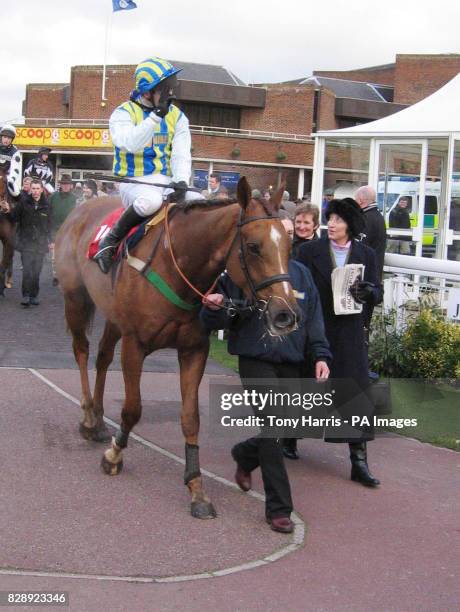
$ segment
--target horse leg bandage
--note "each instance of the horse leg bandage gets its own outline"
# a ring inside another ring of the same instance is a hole
[[[185,463],[184,484],[186,485],[193,479],[201,476],[199,461],[199,446],[186,443],[185,446]]]
[[[115,441],[117,445],[120,449],[123,449],[127,447],[128,443],[128,441],[129,433],[124,432],[120,429],[116,434],[115,437]]]

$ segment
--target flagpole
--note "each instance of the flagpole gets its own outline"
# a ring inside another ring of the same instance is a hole
[[[111,37],[112,19],[113,12],[114,11],[110,10],[106,21],[105,44],[103,69],[102,80],[101,102],[102,106],[106,100],[106,67],[108,58],[110,38]]]

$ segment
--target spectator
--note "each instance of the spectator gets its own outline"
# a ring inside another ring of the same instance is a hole
[[[239,371],[243,386],[248,379],[260,378],[280,379],[301,377],[305,346],[313,353],[316,364],[316,378],[323,379],[328,378],[330,353],[325,338],[321,310],[317,292],[309,272],[301,265],[291,260],[288,265],[293,286],[298,292],[298,304],[302,314],[298,328],[283,338],[283,343],[277,338],[266,337],[263,321],[256,311],[243,310],[235,317],[230,317],[225,309],[220,308],[226,296],[244,307],[249,305],[242,292],[226,275],[220,279],[216,293],[208,295],[204,302],[205,306],[200,313],[201,321],[208,330],[226,328],[230,330],[228,347],[229,353],[239,355]],[[232,455],[237,464],[235,479],[239,487],[244,491],[251,490],[251,472],[260,466],[266,495],[265,510],[267,521],[274,531],[289,533],[293,531],[293,524],[289,517],[293,509],[289,480],[284,463],[280,439],[257,436],[238,444],[232,448]]]
[[[324,195],[322,203],[321,216],[321,224],[324,225],[327,223],[326,215],[326,211],[330,201],[334,198],[334,189],[330,188],[326,188],[324,192]]]
[[[317,206],[310,204],[304,204],[297,206],[294,219],[294,235],[292,253],[293,258],[296,258],[298,254],[300,246],[304,243],[318,238],[316,232],[319,227],[319,209]]]
[[[96,182],[92,179],[88,179],[83,182],[82,192],[82,196],[77,202],[78,206],[86,202],[91,199],[98,197],[98,191]]]
[[[50,194],[54,192],[54,188],[53,183],[54,179],[54,175],[52,167],[49,161],[49,155],[52,150],[48,147],[41,147],[38,152],[38,156],[30,161],[27,165],[24,171],[24,176],[29,176],[33,178],[37,178],[41,181],[46,193]]]
[[[225,187],[221,187],[216,197],[218,198],[216,199],[228,199],[229,197],[228,191]]]
[[[449,224],[449,228],[458,236],[460,232],[460,198],[453,198],[451,201],[450,215]],[[460,261],[460,239],[455,239],[457,240],[453,240],[453,244],[448,246],[448,260]]]
[[[78,202],[82,196],[83,195],[82,184],[79,180],[78,182],[76,182],[74,189],[74,194],[78,205]]]
[[[271,191],[272,190],[268,189],[263,192],[263,199],[267,201],[269,201],[271,197]]]
[[[225,188],[221,184],[221,178],[219,174],[215,173],[209,175],[208,187],[208,192],[207,199],[214,199],[218,198],[221,192]]]
[[[23,180],[21,192],[19,197],[24,194],[26,195],[30,193],[30,190],[32,179],[31,177],[24,177]]]
[[[40,180],[34,178],[31,183],[30,193],[20,198],[11,214],[13,219],[17,224],[18,239],[16,248],[21,252],[23,268],[22,291],[22,299],[21,304],[26,307],[39,305],[38,297],[39,293],[39,280],[45,254],[47,253],[51,237],[51,217],[49,205],[44,194],[44,189]]]
[[[290,195],[288,191],[284,191],[282,197],[281,208],[287,211],[291,219],[295,216],[294,215],[296,208],[296,204],[292,201],[290,199]]]
[[[119,194],[115,183],[111,182],[107,182],[106,184],[105,182],[107,196],[113,197],[117,197]]]
[[[368,366],[364,327],[363,314],[336,315],[334,311],[332,284],[332,272],[334,268],[343,266],[345,263],[364,264],[364,279],[352,287],[351,295],[358,302],[376,305],[382,301],[382,289],[377,271],[374,251],[357,240],[364,227],[364,215],[356,202],[349,197],[342,200],[333,199],[329,204],[326,214],[328,225],[328,235],[323,239],[303,244],[300,248],[298,260],[309,268],[319,293],[321,301],[326,333],[332,353],[331,378],[355,382],[356,390],[350,384],[336,392],[336,400],[338,409],[350,407],[355,415],[362,415],[366,408],[372,409],[366,395],[369,384]],[[365,427],[357,431],[355,436],[341,439],[325,438],[329,442],[349,442],[351,466],[351,479],[367,486],[374,487],[381,483],[369,471],[367,460],[367,441],[373,440],[373,430]]]
[[[389,219],[389,228],[410,229],[411,227],[410,217],[408,208],[409,204],[409,199],[404,196],[399,199],[396,207],[390,212]],[[411,254],[410,247],[411,236],[398,236],[395,238],[388,238],[388,252],[409,255]]]
[[[58,281],[55,270],[55,260],[54,243],[56,234],[67,217],[76,205],[76,199],[73,191],[73,182],[69,174],[63,174],[60,180],[60,190],[53,193],[49,198],[51,217],[51,223],[52,241],[50,246],[53,281],[54,286],[58,286]]]
[[[387,239],[384,219],[378,208],[376,201],[376,191],[369,185],[359,187],[355,194],[355,199],[363,211],[365,224],[362,241],[366,245],[374,249],[376,255],[378,275],[382,278]]]

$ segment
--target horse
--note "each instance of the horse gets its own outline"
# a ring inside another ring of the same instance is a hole
[[[166,214],[164,223],[149,231],[121,262],[113,275],[104,275],[96,264],[87,257],[88,246],[97,229],[108,214],[121,205],[120,198],[97,198],[74,210],[61,227],[55,241],[57,275],[64,298],[67,325],[72,335],[74,355],[80,371],[83,417],[78,430],[85,439],[103,441],[111,439],[103,420],[103,398],[107,369],[112,361],[116,344],[122,338],[121,359],[125,389],[125,399],[121,414],[121,426],[101,460],[104,473],[115,475],[122,470],[122,450],[127,447],[129,433],[141,417],[140,379],[145,357],[157,349],[169,347],[177,349],[180,372],[180,385],[182,401],[181,426],[185,441],[185,466],[184,481],[191,495],[191,515],[201,519],[215,518],[216,512],[204,490],[200,471],[198,443],[199,425],[198,392],[209,350],[209,339],[199,323],[198,315],[201,302],[224,269],[260,310],[270,335],[281,336],[293,330],[297,324],[297,303],[287,274],[290,242],[278,216],[283,189],[279,189],[269,202],[252,199],[249,183],[243,177],[238,183],[236,200],[197,201],[174,205],[175,211]],[[89,346],[86,334],[96,307],[105,315],[105,326],[98,350],[94,391],[91,395],[87,369]],[[160,276],[174,292],[180,304],[174,303],[147,280],[150,274]],[[137,269],[129,264],[130,258],[142,263]]]
[[[3,247],[2,259],[0,265],[0,295],[3,296],[6,283],[11,287],[12,271],[12,266],[14,254],[16,230],[16,224],[12,221],[6,211],[10,211],[12,206],[11,198],[7,186],[7,176],[9,168],[9,163],[4,164],[0,164],[0,237]]]

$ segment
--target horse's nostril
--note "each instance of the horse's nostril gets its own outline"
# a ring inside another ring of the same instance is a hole
[[[273,322],[275,327],[279,329],[284,329],[294,324],[294,318],[293,314],[289,311],[282,311],[277,313],[275,317]]]

